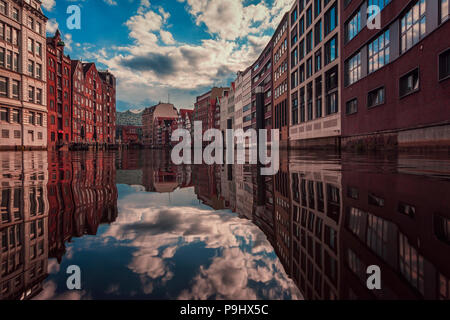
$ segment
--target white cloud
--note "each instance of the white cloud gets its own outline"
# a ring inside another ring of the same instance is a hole
[[[171,33],[167,31],[163,30],[161,30],[160,33],[161,38],[164,43],[168,45],[172,45],[175,44],[175,41]]]
[[[54,6],[56,5],[56,1],[54,0],[42,0],[42,5],[45,9],[49,11],[53,10]]]
[[[301,295],[298,289],[285,273],[279,260],[274,256],[272,247],[261,230],[248,220],[243,220],[226,212],[212,210],[204,206],[193,206],[189,203],[194,195],[194,188],[177,190],[170,198],[165,194],[139,192],[120,199],[118,203],[119,214],[117,220],[102,236],[106,238],[113,238],[133,248],[133,257],[128,265],[129,269],[140,276],[141,290],[146,294],[151,294],[156,287],[163,285],[174,277],[174,266],[180,258],[175,258],[177,251],[187,246],[200,242],[205,248],[217,250],[217,254],[205,265],[199,262],[197,272],[189,282],[189,286],[180,292],[177,299],[256,299],[260,298],[279,299],[288,296],[300,300]],[[254,283],[263,288],[264,296],[255,288]]]
[[[226,81],[238,71],[243,70],[252,64],[270,39],[268,35],[276,22],[287,11],[292,0],[276,0],[271,8],[263,1],[257,4],[245,5],[239,0],[179,0],[185,3],[185,8],[193,17],[196,24],[200,25],[204,24],[211,35],[209,39],[201,40],[199,44],[192,44],[175,41],[168,24],[171,14],[159,6],[152,6],[148,0],[141,0],[136,14],[130,17],[125,24],[129,31],[129,36],[133,43],[127,46],[108,48],[105,52],[86,50],[86,58],[94,59],[103,64],[116,75],[118,86],[118,99],[133,105],[143,106],[143,101],[164,101],[170,92],[172,102],[178,107],[187,108],[192,106],[194,100],[193,91],[214,86],[229,85]]]
[[[53,18],[54,19],[49,19],[46,24],[46,29],[47,33],[53,35],[55,33],[59,26],[57,20]]]
[[[103,1],[109,5],[116,6],[117,4],[117,2],[113,0],[105,0]]]

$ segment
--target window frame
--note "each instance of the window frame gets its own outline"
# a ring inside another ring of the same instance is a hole
[[[416,66],[400,76],[398,84],[399,84],[399,98],[401,99],[415,93],[420,91],[421,82],[420,79],[420,70],[419,66]],[[416,71],[417,71],[418,77],[418,88],[406,93],[402,94],[401,91],[401,80],[406,77],[410,74]]]
[[[438,80],[439,82],[444,81],[450,79],[450,71],[446,76],[442,77],[441,76],[441,56],[445,54],[446,54],[450,55],[450,47],[446,49],[439,53],[437,57],[438,61]],[[450,63],[449,61],[449,66],[446,67],[450,69]]]
[[[384,85],[382,86],[380,86],[368,91],[367,96],[367,108],[370,109],[386,104],[386,89]],[[375,93],[379,94],[378,93],[381,89],[383,92],[383,99],[381,102],[371,105],[369,105],[370,98],[370,94]]]

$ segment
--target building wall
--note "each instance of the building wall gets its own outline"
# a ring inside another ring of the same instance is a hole
[[[289,13],[286,13],[280,23],[274,35],[273,64],[273,114],[272,118],[273,122],[273,128],[280,129],[280,138],[282,142],[287,144],[289,132],[289,123],[290,119],[289,112],[289,107],[290,87],[289,80],[290,76],[289,67],[289,54],[290,40]]]
[[[401,41],[401,18],[417,1],[400,0],[390,2],[381,12],[381,30],[369,30],[366,26],[352,39],[343,46],[343,60],[347,61],[359,51],[361,55],[361,66],[359,79],[352,83],[348,82],[343,89],[341,103],[344,108],[347,101],[357,99],[357,111],[345,114],[342,119],[344,143],[348,145],[363,141],[367,142],[374,133],[378,134],[384,132],[391,135],[390,139],[387,134],[381,137],[382,143],[405,145],[440,144],[450,145],[450,137],[448,128],[450,116],[450,83],[449,79],[439,80],[439,55],[450,48],[449,42],[445,40],[450,30],[449,20],[440,24],[438,1],[426,0],[426,17],[425,32],[417,43],[407,50],[403,52]],[[385,60],[385,65],[374,71],[369,70],[369,43],[388,31],[390,36],[389,47],[389,60]],[[419,81],[418,90],[406,96],[400,96],[400,78],[417,67],[419,72]],[[344,10],[341,21],[342,26],[360,8],[364,13],[367,5],[364,1],[353,1]],[[384,102],[375,106],[369,106],[368,96],[370,91],[384,87]],[[403,132],[407,129],[419,129],[419,134]],[[341,76],[341,82],[345,80],[345,68]],[[431,130],[418,128],[436,126]],[[365,23],[365,15],[363,15],[362,27]],[[346,40],[341,33],[342,43]],[[447,126],[437,126],[446,122]],[[398,137],[403,134],[403,139]]]
[[[76,60],[72,60],[71,67],[71,88],[72,110],[72,141],[76,143],[86,142],[87,116],[86,101],[84,98],[84,74],[82,65],[81,61]]]
[[[316,9],[316,0],[306,3],[302,0],[298,0],[290,10],[291,27],[290,32],[290,77],[291,85],[290,110],[291,120],[289,132],[289,145],[294,148],[305,144],[305,140],[311,140],[313,145],[320,142],[320,138],[338,137],[341,133],[341,109],[339,97],[341,83],[339,75],[340,71],[340,25],[339,21],[341,6],[338,0],[321,3],[320,11]],[[327,48],[333,38],[337,47],[335,60],[327,62],[325,58],[327,54]],[[333,20],[327,18],[332,11],[335,7],[336,19],[334,29],[326,33],[325,28],[331,29],[334,24],[327,22]],[[313,41],[310,52],[307,51],[307,39],[310,32],[312,33]],[[322,40],[316,41],[316,27],[321,30]],[[308,27],[307,22],[308,11],[311,7],[312,22]],[[327,81],[332,84],[333,74],[337,79],[335,84],[327,86]],[[303,42],[304,46],[304,58],[300,53]],[[320,65],[315,57],[320,55]],[[308,64],[313,71],[308,74]],[[301,27],[303,21],[304,33]],[[295,12],[297,12],[297,19],[295,19]],[[297,41],[294,40],[297,34]]]
[[[10,115],[6,121],[1,121],[0,148],[13,148],[22,146],[28,148],[46,148],[47,144],[46,77],[46,42],[45,38],[47,18],[34,7],[40,7],[40,3],[32,1],[33,6],[26,3],[17,3],[13,1],[6,0],[6,13],[0,13],[0,21],[5,27],[5,38],[0,40],[0,50],[5,51],[5,61],[0,63],[1,75],[3,82],[6,78],[8,89],[0,95],[0,108]],[[13,96],[13,81],[19,81],[19,96]],[[21,115],[19,121],[13,120],[13,113],[17,112]],[[29,74],[28,66],[29,62],[34,64]],[[7,63],[9,54],[11,53],[11,64]],[[33,43],[28,51],[28,42]],[[33,20],[28,26],[28,18]],[[9,29],[14,30],[9,37]],[[39,65],[41,72],[36,72]],[[13,18],[13,12],[18,15]],[[36,50],[40,46],[40,53]],[[31,90],[31,98],[28,94]]]
[[[116,139],[115,133],[116,131],[116,78],[108,71],[100,71],[99,74],[102,80],[103,96],[103,113],[102,117],[103,123],[103,134],[105,143],[114,143]]]
[[[72,142],[72,132],[71,128],[72,124],[71,74],[71,59],[64,55],[64,45],[60,43],[61,38],[58,30],[56,36],[47,38],[47,60],[48,64],[47,91],[47,99],[48,121],[47,129],[48,139],[48,149],[55,150],[57,146]]]
[[[42,290],[42,282],[47,275],[48,253],[48,219],[49,205],[46,186],[48,181],[47,160],[47,151],[37,151],[35,152],[16,152],[10,153],[2,152],[0,156],[3,164],[2,171],[9,174],[1,177],[0,198],[1,202],[0,213],[0,238],[2,249],[0,253],[0,289],[0,299],[24,299],[31,298]]]
[[[272,87],[273,83],[272,72],[272,65],[273,39],[271,39],[255,63],[251,66],[252,74],[252,126],[255,129],[272,129],[272,116],[273,96]],[[256,99],[256,88],[261,86],[264,96],[262,109],[257,110]],[[262,119],[262,123],[257,124],[257,114],[260,114]],[[268,138],[270,142],[270,137],[268,137]]]
[[[234,104],[235,102],[234,111],[234,118],[235,124],[234,128],[237,129],[243,129],[243,120],[242,116],[243,112],[243,73],[238,71],[237,76],[235,81],[235,85]]]
[[[251,67],[248,67],[244,72],[243,76],[242,87],[242,107],[243,105],[242,114],[242,123],[244,131],[251,128],[251,120],[252,110],[251,106],[252,96],[252,86]]]

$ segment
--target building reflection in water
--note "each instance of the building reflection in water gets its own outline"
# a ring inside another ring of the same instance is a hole
[[[450,299],[450,203],[444,199],[450,199],[449,163],[411,158],[377,159],[346,156],[338,159],[326,160],[326,156],[315,158],[290,156],[286,155],[280,157],[280,170],[274,177],[261,177],[257,167],[248,165],[223,165],[216,176],[214,167],[194,167],[194,184],[200,200],[214,208],[218,208],[217,199],[223,200],[223,206],[237,212],[239,216],[253,221],[265,234],[283,265],[286,272],[296,284],[306,299]],[[371,265],[380,266],[382,273],[382,290],[368,290],[366,268]],[[436,177],[426,177],[433,169]],[[219,176],[220,182],[214,181]]]
[[[95,235],[99,224],[113,222],[117,215],[117,191],[115,183],[115,169],[114,156],[101,153],[96,154],[80,153],[54,153],[43,151],[33,152],[0,153],[2,171],[0,179],[1,215],[0,228],[1,250],[0,299],[28,299],[37,295],[42,289],[42,283],[47,276],[48,258],[56,258],[60,262],[65,252],[65,244],[75,237],[81,237],[86,234]]]
[[[450,164],[443,159],[428,160],[418,157],[403,157],[387,158],[346,155],[338,156],[317,155],[303,157],[295,153],[280,155],[280,171],[275,176],[261,176],[257,165],[190,165],[176,166],[171,163],[169,153],[147,150],[128,150],[114,153],[59,153],[35,152],[1,153],[0,220],[1,250],[0,299],[28,299],[39,293],[47,276],[48,258],[56,258],[60,263],[66,252],[66,246],[73,238],[96,234],[100,224],[114,222],[117,217],[117,184],[137,186],[147,192],[171,194],[175,190],[192,186],[199,201],[215,210],[230,209],[243,219],[251,221],[264,233],[288,275],[306,299],[450,299],[450,179]],[[366,268],[370,265],[379,265],[382,273],[382,290],[368,290]]]

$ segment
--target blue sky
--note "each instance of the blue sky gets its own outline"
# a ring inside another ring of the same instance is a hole
[[[108,69],[116,75],[118,84],[117,97],[117,109],[121,111],[146,107],[158,102],[167,100],[170,93],[170,100],[178,108],[192,108],[196,96],[214,86],[228,85],[237,71],[241,70],[253,63],[271,36],[275,27],[285,12],[289,10],[293,0],[267,0],[263,1],[245,0],[133,0],[42,0],[44,12],[50,20],[47,25],[48,35],[59,28],[66,43],[66,51],[72,58],[96,62],[99,69]],[[71,30],[67,28],[66,21],[69,16],[66,12],[69,5],[78,5],[81,9],[81,30]]]

